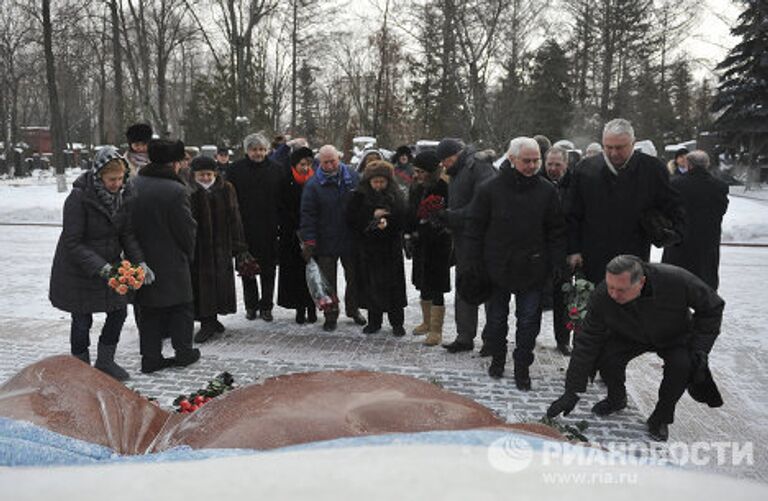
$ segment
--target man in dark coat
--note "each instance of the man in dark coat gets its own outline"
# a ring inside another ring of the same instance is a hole
[[[348,166],[340,162],[340,156],[334,145],[325,145],[318,151],[319,168],[307,183],[302,194],[301,207],[300,234],[303,244],[303,254],[306,261],[314,256],[325,278],[335,292],[336,288],[337,262],[341,260],[346,281],[345,298],[345,310],[348,317],[353,319],[359,325],[364,325],[368,322],[359,312],[356,290],[353,237],[346,221],[346,208],[353,190],[357,187],[359,180],[358,174]],[[331,332],[336,329],[339,312],[337,307],[324,312],[325,318],[323,329]]]
[[[488,374],[496,379],[502,377],[506,361],[509,303],[511,295],[515,294],[516,346],[513,354],[516,387],[524,391],[530,390],[529,368],[534,358],[533,352],[541,321],[541,296],[545,281],[555,269],[560,270],[565,258],[565,223],[556,189],[551,183],[537,174],[540,166],[540,152],[536,140],[526,137],[518,137],[511,141],[507,159],[502,165],[498,176],[483,183],[478,190],[467,219],[465,235],[470,264],[465,273],[487,273],[492,284],[492,293],[486,304],[486,325],[483,339],[493,358]]]
[[[466,219],[470,204],[478,186],[485,180],[494,176],[496,171],[491,162],[492,157],[485,153],[477,153],[473,147],[464,145],[459,139],[445,138],[438,145],[436,153],[446,173],[451,179],[449,186],[448,208],[440,219],[452,232],[457,275],[463,271],[469,261],[465,237]],[[478,322],[478,306],[467,302],[457,290],[455,296],[455,315],[457,335],[454,341],[443,346],[451,353],[470,351],[474,348],[474,339],[476,335]]]
[[[574,348],[566,376],[564,395],[549,407],[548,416],[553,417],[563,412],[568,415],[579,399],[577,394],[586,390],[587,381],[597,368],[607,386],[609,396],[592,407],[596,415],[608,415],[626,407],[626,365],[642,353],[655,352],[664,360],[663,378],[659,390],[659,400],[647,423],[651,438],[662,441],[668,439],[668,425],[673,422],[676,403],[689,385],[712,377],[708,367],[708,356],[720,331],[724,302],[714,290],[686,270],[666,264],[646,264],[635,256],[619,255],[607,265],[605,278],[592,293],[582,331],[576,336]]]
[[[558,350],[565,356],[570,356],[570,331],[566,326],[568,319],[566,314],[564,293],[562,287],[570,277],[567,273],[556,273],[551,282],[545,289],[545,293],[551,294],[551,298],[553,314],[553,328]],[[569,151],[563,147],[557,145],[547,150],[544,173],[557,189],[558,197],[562,205],[566,198],[571,179],[571,173],[569,169]]]
[[[195,319],[200,321],[201,327],[194,339],[197,343],[205,342],[216,333],[224,332],[225,328],[217,318],[219,314],[227,315],[236,312],[236,296],[233,261],[236,256],[240,262],[245,261],[248,248],[244,237],[236,193],[234,187],[217,174],[217,164],[213,159],[203,156],[198,156],[191,161],[190,167],[193,180],[190,185],[190,195],[192,214],[197,224],[197,233],[194,260],[191,267],[195,312]]]
[[[623,119],[615,119],[605,125],[603,135],[604,154],[588,158],[581,162],[574,171],[565,205],[569,236],[568,245],[568,261],[572,268],[582,266],[587,279],[596,284],[604,278],[605,265],[618,254],[633,254],[648,262],[652,236],[643,226],[651,213],[658,212],[670,222],[669,227],[663,228],[664,239],[653,243],[663,247],[678,242],[683,232],[684,218],[678,193],[669,185],[669,177],[665,167],[658,159],[634,150],[634,131],[630,123]]]
[[[674,177],[671,182],[672,186],[680,192],[687,220],[682,242],[678,245],[665,248],[662,262],[682,267],[693,273],[714,289],[718,290],[719,282],[718,270],[719,266],[722,219],[728,208],[728,185],[722,181],[713,177],[709,172],[709,156],[705,151],[697,150],[685,155],[688,167],[687,174]]]
[[[278,286],[278,304],[283,307],[296,310],[295,321],[299,324],[317,322],[316,307],[309,293],[306,278],[306,263],[303,258],[298,233],[300,222],[301,198],[305,186],[315,173],[312,167],[314,152],[308,147],[300,147],[290,154],[290,165],[286,170],[281,188],[279,213],[280,217],[280,270]]]
[[[225,179],[227,175],[232,164],[230,160],[230,152],[228,147],[224,146],[219,146],[215,155],[216,169],[217,176],[222,177]]]
[[[190,269],[190,264],[194,256],[196,236],[196,224],[192,216],[187,188],[178,173],[185,155],[184,144],[180,141],[152,140],[148,148],[150,163],[141,170],[138,177],[133,180],[133,187],[136,193],[132,214],[136,237],[145,254],[146,261],[156,277],[153,284],[142,287],[136,294],[136,303],[139,307],[138,322],[142,360],[142,372],[149,373],[174,365],[186,366],[199,360],[200,351],[192,347],[194,324],[193,296]],[[165,334],[170,334],[176,358],[163,358],[162,353],[162,339]]]
[[[256,133],[246,137],[243,144],[247,155],[231,166],[227,179],[236,189],[243,227],[250,253],[254,256],[261,269],[259,278],[242,277],[244,299],[247,319],[252,320],[256,318],[257,311],[261,313],[261,318],[270,323],[273,319],[272,313],[277,261],[279,216],[278,211],[280,189],[283,174],[278,166],[267,158],[269,142],[262,134]],[[261,296],[259,289],[259,279],[261,283]]]

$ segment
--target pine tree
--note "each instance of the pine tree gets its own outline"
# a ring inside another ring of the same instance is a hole
[[[298,86],[297,95],[300,101],[298,116],[297,127],[304,137],[306,137],[311,144],[316,140],[318,131],[318,97],[315,91],[315,79],[313,73],[317,69],[312,67],[304,60],[298,74]]]
[[[572,111],[572,99],[569,91],[570,79],[568,72],[568,63],[564,50],[553,40],[548,40],[537,50],[534,60],[531,75],[531,85],[528,98],[531,117],[531,133],[542,134],[554,140],[563,138],[569,125]]]
[[[673,65],[672,72],[672,81],[670,82],[671,96],[673,101],[674,119],[671,130],[672,134],[672,139],[676,142],[680,142],[692,139],[694,132],[694,125],[692,117],[693,106],[691,90],[691,82],[692,78],[688,62],[687,60],[681,60]]]
[[[737,26],[731,30],[733,35],[741,37],[742,41],[735,46],[717,67],[721,74],[720,81],[712,110],[721,114],[715,122],[715,128],[724,134],[733,148],[745,147],[749,154],[751,175],[747,179],[755,181],[758,167],[757,157],[768,150],[768,28],[768,3],[764,0],[742,0],[747,8],[739,17]]]

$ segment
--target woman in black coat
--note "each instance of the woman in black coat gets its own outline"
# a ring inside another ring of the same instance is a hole
[[[314,155],[311,149],[302,147],[290,154],[290,166],[284,178],[280,195],[279,218],[280,222],[279,245],[280,266],[278,288],[278,305],[296,310],[296,323],[301,324],[305,322],[313,323],[317,321],[317,317],[315,305],[309,293],[305,276],[306,263],[302,256],[299,239],[296,232],[299,230],[301,201],[304,184],[315,174],[312,165]]]
[[[363,329],[363,333],[374,333],[380,330],[383,318],[383,312],[387,312],[395,337],[404,335],[404,308],[407,304],[402,246],[402,236],[405,220],[405,205],[393,177],[393,166],[386,161],[375,161],[367,165],[358,187],[353,193],[347,208],[347,220],[357,240],[356,265],[360,306],[369,310],[368,325]]]
[[[200,321],[201,327],[194,339],[198,343],[205,342],[217,332],[222,332],[226,329],[216,317],[220,314],[236,313],[236,294],[234,276],[233,257],[244,260],[248,249],[245,241],[235,189],[232,185],[216,174],[217,168],[216,161],[209,157],[200,156],[193,159],[190,166],[192,179],[190,200],[193,217],[197,223],[195,255],[190,267],[194,299],[195,319]]]
[[[114,362],[114,356],[126,315],[127,296],[120,295],[108,285],[112,266],[120,261],[123,255],[134,264],[141,263],[149,282],[151,273],[146,266],[142,252],[134,236],[127,207],[132,197],[130,189],[123,183],[129,166],[113,147],[103,147],[96,156],[92,169],[84,173],[74,182],[72,191],[65,201],[63,217],[63,229],[57,246],[51,273],[49,297],[53,306],[71,313],[71,354],[89,364],[90,331],[93,313],[106,312],[107,316],[98,344],[98,354],[95,367],[121,381],[129,378],[128,373]]]
[[[433,151],[427,151],[419,154],[414,160],[414,182],[409,196],[408,229],[406,236],[406,252],[412,256],[412,283],[420,292],[421,306],[423,317],[422,323],[413,330],[414,335],[428,334],[424,344],[432,346],[442,343],[442,328],[445,311],[443,294],[451,290],[450,273],[452,246],[451,236],[447,229],[437,221],[435,211],[448,206],[448,185],[441,177],[440,161]]]

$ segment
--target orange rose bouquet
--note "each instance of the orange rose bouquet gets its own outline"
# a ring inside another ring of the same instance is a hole
[[[124,295],[131,291],[139,290],[144,283],[145,275],[145,271],[141,266],[133,264],[126,260],[120,261],[120,263],[113,265],[109,275],[108,282],[109,287],[116,291],[119,295]]]

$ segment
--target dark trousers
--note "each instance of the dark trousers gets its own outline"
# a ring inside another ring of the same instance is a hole
[[[395,309],[388,311],[387,314],[391,327],[402,327],[404,324],[404,308],[395,308]],[[383,312],[379,310],[368,309],[368,321],[371,326],[381,326],[383,321]]]
[[[478,324],[478,316],[479,306],[467,303],[460,295],[455,286],[454,305],[454,313],[457,335],[455,341],[464,344],[473,344],[477,334]],[[456,260],[456,276],[463,272],[469,261],[467,254],[467,247],[463,238],[454,236],[454,249]],[[482,336],[485,344],[486,332],[484,327]],[[486,304],[486,319],[488,315],[487,302]]]
[[[90,330],[92,326],[93,319],[93,315],[89,313],[71,313],[71,330],[70,335],[71,349],[71,353],[76,355],[87,351],[90,345]],[[105,322],[102,329],[99,339],[99,343],[107,345],[115,345],[119,342],[121,331],[127,316],[127,308],[124,307],[107,313]]]
[[[558,345],[562,344],[566,345],[570,345],[570,330],[566,328],[566,323],[568,322],[568,318],[565,303],[565,295],[562,288],[564,282],[558,280],[553,282],[552,300],[553,316],[553,327],[555,339]]]
[[[529,367],[533,362],[534,358],[533,351],[535,347],[536,338],[540,332],[541,316],[541,290],[531,290],[515,294],[516,338],[513,356],[515,367]],[[487,320],[483,334],[486,345],[494,356],[506,356],[508,327],[509,305],[512,293],[509,288],[496,287],[486,304]]]
[[[689,349],[685,346],[678,346],[662,349],[620,338],[615,337],[608,341],[598,362],[598,368],[608,390],[608,398],[613,401],[623,400],[626,396],[626,366],[634,358],[648,352],[654,352],[664,360],[663,376],[658,392],[659,398],[652,416],[660,422],[669,424],[673,422],[676,404],[688,386],[692,369]]]
[[[170,336],[172,345],[177,355],[182,355],[192,350],[192,346],[194,326],[194,306],[192,302],[160,308],[155,307],[141,306],[139,320],[140,352],[143,357],[156,360],[162,358],[162,341],[165,334]]]
[[[264,266],[257,278],[250,278],[242,277],[244,300],[246,309],[253,310],[271,310],[274,305],[273,301],[275,284],[276,270],[276,266]],[[261,283],[261,293],[260,295],[259,282]]]
[[[319,256],[315,258],[322,273],[329,285],[333,293],[337,294],[337,263],[340,259],[344,271],[344,275],[346,283],[344,298],[345,306],[345,312],[348,317],[352,317],[359,313],[359,309],[356,290],[356,278],[353,257],[347,257]],[[324,312],[326,318],[332,320],[338,319],[339,313],[338,307]]]

